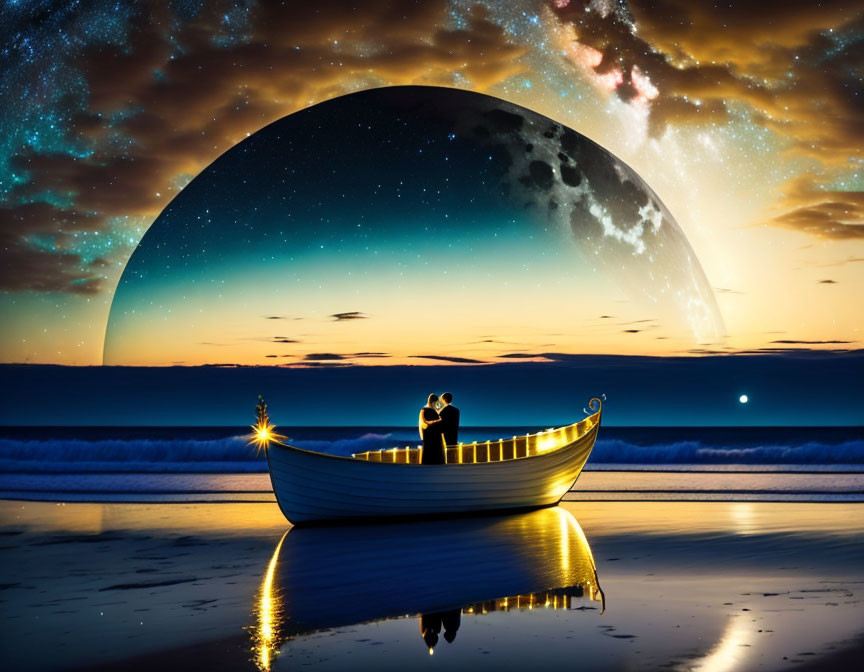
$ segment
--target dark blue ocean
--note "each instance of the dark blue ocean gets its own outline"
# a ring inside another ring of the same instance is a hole
[[[864,501],[864,427],[805,427],[639,428],[603,427],[584,474],[568,497],[586,499],[718,499],[788,501]],[[265,456],[248,443],[249,427],[0,427],[0,498],[63,501],[272,501]],[[365,450],[418,444],[417,428],[395,427],[293,427],[281,429],[296,446],[342,456]],[[464,427],[459,438],[464,441],[493,439],[546,429],[542,427]]]
[[[0,427],[0,471],[8,473],[131,472],[202,472],[217,473],[266,472],[265,457],[248,444],[249,427]],[[689,467],[723,469],[735,465],[747,469],[770,465],[796,471],[810,468],[847,470],[856,466],[864,471],[864,427],[809,427],[635,428],[603,427],[586,469],[607,468],[643,468],[664,469]],[[343,456],[366,450],[419,444],[416,428],[390,427],[373,429],[362,427],[294,427],[282,430],[294,446]],[[465,442],[493,439],[546,429],[542,427],[464,427],[459,438]]]

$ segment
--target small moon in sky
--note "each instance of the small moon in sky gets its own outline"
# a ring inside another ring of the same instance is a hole
[[[749,397],[745,394],[746,395],[741,395],[739,398],[739,403],[744,404],[748,403],[749,399]]]

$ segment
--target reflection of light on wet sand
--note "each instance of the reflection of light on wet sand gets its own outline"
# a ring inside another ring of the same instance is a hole
[[[468,618],[456,648],[445,648],[428,661],[413,624],[376,622],[363,632],[412,642],[404,658],[391,646],[385,667],[411,669],[455,651],[466,656],[467,635],[494,646],[499,660],[516,659],[538,644],[537,656],[565,666],[573,649],[559,656],[551,638],[572,636],[574,627],[585,633],[579,653],[585,652],[585,668],[626,667],[633,650],[622,640],[588,637],[598,623],[614,624],[620,633],[634,633],[648,661],[679,661],[680,669],[737,670],[801,651],[823,651],[830,645],[840,647],[860,631],[861,605],[824,592],[784,592],[829,588],[858,593],[847,581],[860,581],[861,504],[748,504],[744,511],[738,503],[579,503],[565,505],[579,520],[572,523],[556,508],[510,517],[485,527],[503,543],[483,547],[521,554],[532,569],[550,579],[535,585],[561,585],[591,574],[576,574],[578,567],[590,568],[588,557],[580,557],[577,524],[597,549],[602,584],[612,595],[610,614],[597,622],[594,612],[560,613],[547,620],[536,616],[550,596],[538,593],[534,610],[510,617],[496,612],[491,619]],[[290,535],[282,545],[271,582],[265,581],[285,525],[275,505],[32,504],[0,501],[0,518],[16,535],[5,539],[8,580],[38,586],[61,604],[73,597],[63,610],[46,601],[39,607],[28,590],[4,590],[7,612],[22,615],[7,622],[6,638],[19,644],[29,659],[57,660],[54,669],[79,668],[158,651],[167,662],[173,649],[204,643],[213,668],[226,665],[218,639],[235,637],[246,627],[248,639],[240,649],[244,664],[267,662],[273,670],[289,662],[282,649],[294,659],[322,643],[332,654],[358,649],[356,629],[307,637],[292,616],[298,612],[297,595],[328,588],[322,584],[302,584]],[[152,580],[134,572],[143,565],[131,559],[155,554],[165,555],[167,578],[198,576],[202,581],[154,589],[91,594],[90,600],[125,601],[108,609],[102,618],[81,599],[81,589]],[[271,647],[262,658],[259,637],[259,612],[264,584],[270,584]],[[117,531],[113,543],[99,544],[31,536],[36,533],[76,532],[84,535]],[[326,594],[335,614],[353,607],[341,590]],[[221,606],[204,611],[179,606],[203,597],[218,597]],[[239,577],[226,580],[212,570],[215,561],[238,566]],[[152,617],[143,625],[114,616],[149,608]],[[220,543],[175,545],[176,537],[190,533],[205,543],[218,537]],[[500,603],[500,611],[515,606],[520,598],[516,594]],[[789,532],[795,535],[756,540],[752,535]],[[373,544],[375,527],[357,533],[357,544],[368,535]],[[382,547],[382,555],[401,551],[398,543]],[[752,642],[736,627],[752,626]],[[565,575],[564,549],[569,548],[570,572]],[[32,667],[14,659],[7,669]],[[477,657],[475,667],[484,668],[488,656]],[[368,591],[370,602],[386,590]],[[756,627],[774,630],[773,634],[757,634]],[[751,535],[740,537],[741,525],[746,525]],[[719,532],[720,538],[690,537]],[[726,654],[739,663],[723,665]],[[292,531],[301,541],[306,530]],[[332,563],[337,575],[344,562]],[[734,509],[747,518],[734,519]],[[620,562],[604,561],[618,555]]]
[[[191,503],[187,504],[169,503],[146,504],[136,503],[87,503],[81,502],[62,504],[50,502],[28,502],[1,500],[0,505],[0,523],[24,525],[31,532],[103,533],[114,530],[127,530],[225,536],[247,535],[251,532],[282,532],[287,522],[275,503]]]
[[[260,669],[265,671],[269,670],[274,646],[274,640],[276,633],[274,622],[278,614],[278,606],[277,601],[274,597],[272,588],[273,580],[279,557],[280,550],[288,533],[287,530],[278,543],[271,558],[261,586],[258,609],[258,657],[257,662]]]
[[[747,651],[753,642],[753,633],[742,624],[739,616],[731,616],[717,645],[703,658],[688,664],[688,669],[700,670],[702,672],[725,672],[739,668]]]
[[[48,502],[26,502],[5,500],[0,502],[0,525],[23,525],[33,532],[50,531],[58,531],[81,534],[100,534],[107,528],[104,521],[106,505],[99,504],[95,505],[77,503],[71,504]]]
[[[705,533],[728,532],[755,534],[787,532],[859,536],[860,503],[831,503],[832,511],[839,515],[826,516],[824,503],[717,502],[563,502],[559,507],[578,517],[579,524],[594,537],[600,535],[630,533],[646,536],[674,533]],[[12,524],[32,532],[74,532],[95,534],[115,530],[128,530],[226,536],[246,535],[251,532],[280,533],[285,529],[285,519],[275,503],[191,503],[187,504],[83,503],[26,502],[2,500],[0,504],[0,523]]]
[[[730,514],[736,526],[736,531],[741,535],[754,533],[754,508],[752,503],[741,502],[732,504],[730,510]]]
[[[587,539],[578,521],[570,511],[560,506],[556,506],[525,514],[521,514],[505,519],[496,525],[502,534],[512,535],[514,525],[520,530],[520,544],[540,544],[544,549],[542,556],[549,569],[553,568],[559,586],[583,584],[591,587],[591,599],[595,599],[596,571],[594,559]]]
[[[561,532],[560,537],[560,549],[559,554],[561,575],[566,576],[570,566],[570,551],[569,528],[568,520],[574,520],[571,514],[559,508],[554,509],[558,515],[560,528]]]
[[[587,591],[589,599],[602,601],[605,613],[605,597],[599,583],[597,576],[596,564],[587,539],[580,525],[570,512],[558,506],[553,509],[559,517],[561,528],[561,548],[560,557],[562,576],[565,576],[570,569],[570,552],[571,544],[575,544],[579,555],[588,559],[594,574],[594,581],[586,580]]]
[[[422,604],[438,598],[438,584],[433,592],[428,585],[420,585],[417,599],[411,595],[417,581],[410,570],[394,569],[391,581],[375,569],[389,562],[393,553],[412,559],[397,566],[413,567],[417,564],[410,538],[415,533],[421,544],[433,535],[441,543],[439,527],[432,525],[425,534],[422,523],[414,526],[403,549],[392,547],[397,538],[389,526],[368,526],[367,539],[356,539],[351,546],[341,545],[338,565],[325,564],[323,570],[315,560],[339,535],[339,530],[310,532],[299,529],[294,537],[286,532],[275,547],[257,593],[254,612],[255,623],[250,630],[256,666],[262,672],[269,672],[278,652],[302,635],[338,624],[407,619],[426,612]],[[467,521],[464,528],[454,523],[449,554],[460,558],[459,567],[473,560],[484,562],[508,584],[518,575],[528,585],[550,586],[542,590],[495,597],[494,587],[484,583],[481,591],[491,596],[485,601],[470,603],[455,598],[454,591],[470,595],[477,592],[476,584],[467,576],[455,581],[441,576],[449,607],[460,608],[465,615],[480,615],[492,612],[533,611],[541,607],[569,611],[574,600],[604,601],[588,541],[574,516],[562,508],[554,507],[497,519],[484,526],[481,521]],[[380,591],[399,596],[386,610],[377,611]],[[347,580],[340,564],[353,568]],[[289,555],[292,561],[286,571],[280,569]],[[477,556],[480,550],[492,555],[485,557]],[[309,583],[318,587],[310,593]],[[365,571],[374,581],[363,577]],[[327,558],[336,557],[328,551]]]
[[[678,534],[739,533],[746,525],[747,534],[765,534],[786,532],[860,536],[860,503],[831,503],[832,516],[825,516],[826,505],[821,503],[717,502],[641,502],[563,502],[560,506],[578,517],[580,526],[587,530],[593,540],[598,535],[636,534],[642,537],[657,535]]]

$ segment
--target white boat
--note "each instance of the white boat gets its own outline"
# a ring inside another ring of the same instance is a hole
[[[281,441],[282,437],[273,432],[264,402],[260,400],[254,441],[265,449],[273,489],[282,513],[293,525],[401,517],[445,516],[507,510],[524,510],[556,505],[575,483],[595,443],[601,420],[602,401],[594,397],[589,403],[590,416],[566,426],[516,437],[446,446],[447,463],[442,465],[421,465],[421,447],[399,447],[341,457],[298,448]]]

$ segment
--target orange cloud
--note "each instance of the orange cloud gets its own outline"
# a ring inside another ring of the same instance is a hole
[[[730,103],[743,102],[750,107],[754,121],[772,130],[785,140],[788,152],[816,158],[832,173],[852,167],[851,161],[864,161],[864,93],[861,83],[864,72],[864,48],[860,36],[864,30],[864,7],[851,8],[847,2],[792,0],[717,5],[713,2],[690,0],[630,0],[627,12],[604,10],[602,4],[589,2],[556,2],[553,11],[572,41],[570,57],[607,82],[609,73],[616,73],[614,90],[626,102],[633,97],[634,73],[642,73],[659,92],[649,104],[649,131],[656,138],[670,126],[695,123],[722,123],[729,118]],[[817,189],[820,175],[812,174],[787,184],[787,194],[772,224],[828,238],[864,238],[862,191],[832,192]],[[595,55],[592,63],[585,62],[584,53]]]
[[[194,176],[237,141],[287,114],[359,88],[406,84],[454,85],[457,80],[481,92],[524,69],[517,60],[526,50],[513,44],[480,6],[474,10],[464,28],[450,28],[445,0],[410,4],[379,0],[359,4],[341,0],[325,4],[298,1],[284,6],[266,2],[252,12],[248,37],[226,45],[215,39],[221,32],[219,11],[205,10],[179,30],[169,31],[176,23],[164,8],[144,12],[130,28],[130,44],[88,52],[81,63],[89,94],[88,109],[75,118],[69,132],[95,151],[87,158],[29,153],[18,156],[14,163],[31,177],[13,193],[12,202],[25,203],[45,193],[59,194],[71,201],[70,206],[43,211],[41,220],[36,222],[28,205],[12,206],[0,212],[6,249],[0,289],[68,291],[95,291],[99,284],[75,255],[65,255],[34,247],[31,237],[37,231],[60,228],[61,219],[87,220],[91,231],[106,227],[107,218],[120,215],[156,216],[177,191],[177,176]]]

